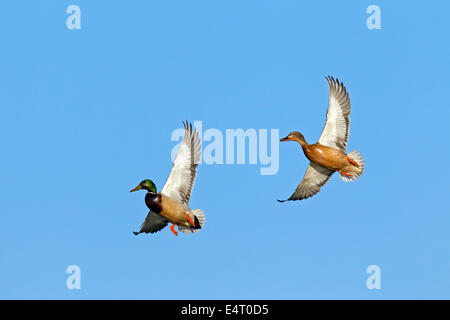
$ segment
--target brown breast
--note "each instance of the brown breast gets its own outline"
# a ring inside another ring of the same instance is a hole
[[[347,165],[347,158],[345,153],[340,150],[328,147],[320,144],[319,142],[315,144],[309,145],[304,148],[303,149],[306,157],[311,161],[321,165],[329,169],[334,170],[338,170]]]

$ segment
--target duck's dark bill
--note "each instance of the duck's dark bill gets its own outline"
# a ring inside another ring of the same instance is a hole
[[[132,192],[142,189],[140,185],[137,186],[137,187],[129,191]]]
[[[285,138],[280,139],[280,141],[289,141],[289,139],[287,135]]]

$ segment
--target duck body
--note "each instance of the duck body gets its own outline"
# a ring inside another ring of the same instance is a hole
[[[345,172],[343,169],[352,164],[350,163],[346,154],[340,150],[322,145],[320,143],[316,143],[310,145],[302,146],[303,151],[305,155],[309,160],[326,168],[335,171],[343,170]]]
[[[145,204],[150,210],[141,226],[139,232],[132,232],[136,235],[143,233],[157,233],[171,223],[170,229],[175,235],[179,234],[173,229],[177,226],[179,231],[190,234],[198,232],[203,226],[205,222],[205,213],[200,209],[189,209],[189,201],[197,172],[197,167],[201,159],[201,141],[197,132],[187,121],[184,125],[185,132],[177,155],[173,164],[172,169],[162,190],[158,193],[155,183],[148,179],[141,181],[138,186],[129,191],[147,190],[145,197]]]
[[[145,202],[148,208],[153,212],[157,214],[166,219],[177,226],[192,227],[187,217],[191,210],[186,206],[179,202],[171,198],[160,193],[156,193],[148,192],[145,197]],[[193,215],[190,219],[195,219]]]
[[[350,112],[351,106],[349,97],[345,87],[342,82],[329,76],[327,79],[330,91],[327,118],[321,135],[317,143],[313,144],[308,144],[301,133],[294,131],[280,141],[297,141],[301,146],[305,155],[310,161],[309,165],[302,180],[293,194],[287,200],[277,200],[283,202],[291,200],[302,200],[313,196],[319,192],[321,188],[325,185],[334,172],[338,172],[344,182],[354,181],[360,177],[364,170],[364,162],[363,158],[359,152],[355,150],[347,153],[346,148],[349,133],[350,119]]]

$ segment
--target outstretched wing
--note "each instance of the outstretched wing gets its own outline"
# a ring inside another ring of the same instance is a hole
[[[188,206],[189,201],[197,171],[197,167],[201,157],[201,144],[200,139],[196,130],[192,128],[192,124],[184,123],[185,130],[183,139],[181,143],[180,148],[168,178],[161,192],[162,193],[174,199],[187,206]]]
[[[305,173],[304,177],[294,193],[286,200],[278,200],[279,202],[283,202],[291,200],[302,200],[311,197],[320,191],[321,187],[326,184],[326,183],[334,172],[334,171],[312,162],[311,161]]]
[[[154,212],[150,211],[147,216],[141,227],[139,232],[135,232],[136,235],[140,233],[154,233],[159,231],[166,227],[168,223],[168,220],[160,215]]]
[[[330,91],[329,96],[329,107],[327,113],[327,117],[325,125],[319,141],[320,144],[345,151],[349,132],[351,106],[349,97],[345,87],[338,79],[328,76],[327,79]]]

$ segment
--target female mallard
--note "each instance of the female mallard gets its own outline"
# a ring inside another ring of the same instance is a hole
[[[144,180],[135,188],[130,191],[131,192],[143,189],[148,191],[145,197],[145,202],[150,211],[142,225],[139,232],[134,232],[135,235],[142,233],[154,233],[159,231],[166,227],[169,222],[173,224],[170,228],[175,235],[179,235],[173,228],[178,225],[178,230],[187,233],[193,233],[202,228],[205,222],[205,217],[203,211],[199,209],[191,210],[188,205],[201,155],[201,143],[195,128],[193,131],[192,124],[184,123],[185,130],[183,139],[180,145],[180,148],[168,178],[161,192],[157,194],[156,185],[149,179]]]
[[[289,199],[280,201],[297,200],[307,199],[319,192],[321,187],[325,184],[334,172],[337,171],[341,174],[341,180],[346,182],[355,180],[364,172],[364,162],[362,156],[356,151],[352,151],[346,155],[346,146],[348,138],[350,120],[349,116],[351,107],[349,97],[345,87],[338,79],[328,76],[327,80],[330,88],[329,105],[326,122],[322,133],[318,143],[312,144],[308,144],[302,134],[298,132],[293,132],[279,141],[297,141],[301,146],[305,155],[310,161],[310,162],[303,179]]]

